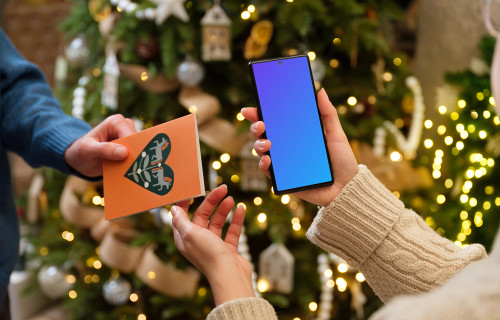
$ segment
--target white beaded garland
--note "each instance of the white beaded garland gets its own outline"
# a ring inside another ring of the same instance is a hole
[[[249,252],[249,247],[247,243],[247,238],[245,232],[245,228],[243,225],[242,228],[239,240],[238,249],[238,253],[243,257],[250,263],[252,272],[252,283],[254,290],[255,294],[257,297],[261,297],[261,295],[257,288],[257,281],[258,277],[256,272],[255,271],[255,267],[252,261],[252,258]]]

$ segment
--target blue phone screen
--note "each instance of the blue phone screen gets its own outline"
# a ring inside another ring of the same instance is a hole
[[[262,115],[266,128],[266,136],[272,143],[270,154],[276,185],[277,191],[286,190],[333,181],[315,97],[307,56],[253,63],[252,65],[256,88]]]

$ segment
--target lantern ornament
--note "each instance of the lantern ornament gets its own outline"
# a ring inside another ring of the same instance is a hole
[[[220,5],[220,0],[215,0],[213,6],[205,14],[201,21],[203,38],[202,49],[202,58],[204,61],[225,60],[231,60],[230,37],[230,27],[232,23],[230,19]]]

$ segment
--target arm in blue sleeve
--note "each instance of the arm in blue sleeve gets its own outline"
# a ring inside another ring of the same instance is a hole
[[[20,154],[32,167],[45,166],[51,166],[65,173],[73,173],[64,160],[64,152],[74,141],[89,131],[91,127],[83,121],[67,115],[63,111],[38,67],[24,59],[14,47],[1,28],[0,31],[0,139],[5,148]]]

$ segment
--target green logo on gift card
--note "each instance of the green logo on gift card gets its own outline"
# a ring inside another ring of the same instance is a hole
[[[167,194],[172,189],[174,181],[174,173],[171,167],[165,164],[171,150],[171,145],[170,138],[165,133],[160,133],[153,138],[136,159],[125,175],[125,177],[146,189],[158,195],[162,196]]]

